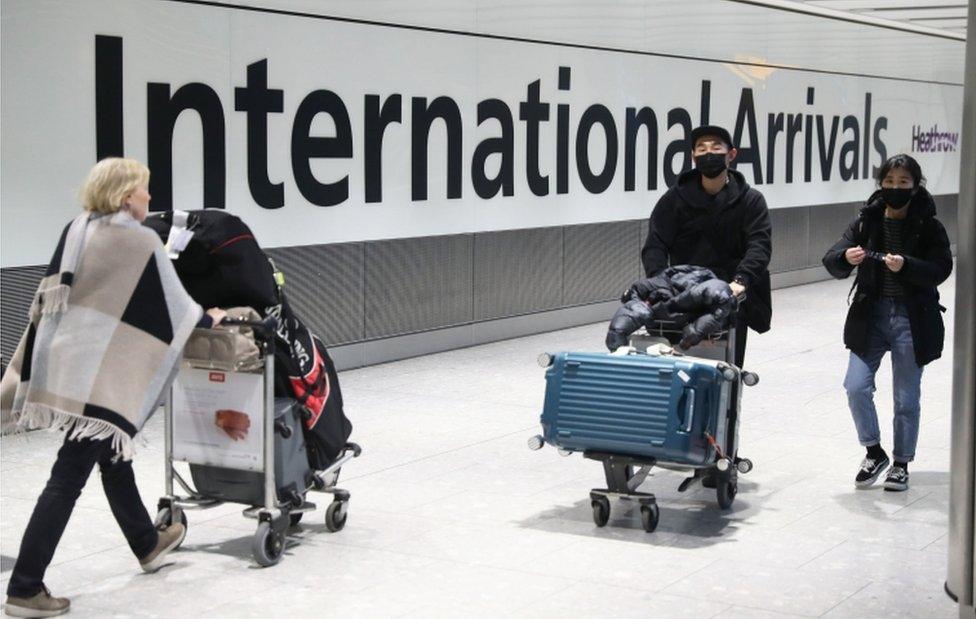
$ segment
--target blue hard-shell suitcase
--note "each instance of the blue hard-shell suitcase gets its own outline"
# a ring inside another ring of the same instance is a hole
[[[736,377],[722,363],[693,357],[657,356],[633,352],[626,355],[599,353],[561,352],[552,356],[552,362],[546,372],[546,396],[541,420],[544,441],[567,451],[604,452],[638,457],[693,467],[712,466],[718,457],[715,445],[726,445],[727,419],[732,380]]]

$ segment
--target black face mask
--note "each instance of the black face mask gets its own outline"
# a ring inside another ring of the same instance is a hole
[[[908,205],[915,192],[915,189],[899,188],[883,188],[881,191],[881,196],[885,203],[893,209],[898,210]]]
[[[695,157],[696,166],[702,175],[710,179],[718,177],[721,173],[727,169],[726,158],[726,154],[714,153],[708,153]]]

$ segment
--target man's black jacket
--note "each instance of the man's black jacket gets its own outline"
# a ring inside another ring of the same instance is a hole
[[[650,277],[671,265],[692,264],[708,268],[726,282],[740,276],[746,287],[747,299],[740,309],[748,326],[761,333],[769,330],[771,318],[771,288],[768,267],[771,256],[771,227],[767,205],[761,193],[748,185],[741,173],[730,169],[728,185],[714,197],[702,190],[699,171],[692,170],[681,175],[676,184],[661,197],[650,216],[648,236],[642,251],[642,260],[646,275]]]
[[[904,266],[895,276],[903,286],[917,364],[921,366],[941,357],[945,332],[941,312],[945,310],[939,303],[939,294],[936,287],[948,278],[952,270],[952,259],[949,241],[944,227],[936,218],[935,202],[925,188],[920,188],[910,203],[905,225],[903,247]],[[885,205],[876,191],[837,243],[826,252],[822,262],[833,277],[840,279],[847,278],[855,268],[846,260],[845,251],[857,245],[867,250],[883,252],[883,225]],[[844,329],[844,341],[847,348],[859,355],[866,354],[874,305],[881,295],[885,263],[866,258],[857,268],[856,293],[850,307]]]

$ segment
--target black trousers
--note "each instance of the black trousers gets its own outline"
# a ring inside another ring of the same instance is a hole
[[[137,488],[131,461],[113,460],[115,454],[111,446],[111,439],[70,441],[66,438],[59,451],[49,479],[38,500],[26,529],[7,590],[8,596],[31,597],[41,591],[45,572],[50,563],[79,496],[95,464],[99,464],[103,487],[113,514],[136,557],[141,559],[149,554],[156,546],[158,535],[142,501]]]

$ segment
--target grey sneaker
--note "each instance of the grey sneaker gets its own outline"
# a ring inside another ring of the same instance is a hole
[[[874,484],[888,466],[890,461],[886,455],[879,459],[874,459],[869,457],[865,457],[857,474],[855,480],[855,486],[858,488],[867,488]]]
[[[909,474],[907,470],[900,466],[892,466],[888,473],[884,485],[885,491],[904,491],[908,489],[909,485]]]
[[[148,555],[139,561],[144,572],[152,573],[161,568],[166,555],[181,543],[185,535],[185,527],[180,523],[175,523],[158,532],[158,539],[155,549]]]
[[[23,598],[8,596],[4,608],[5,612],[8,616],[33,618],[50,617],[66,614],[70,608],[70,601],[66,598],[56,598],[51,596],[49,590],[45,587],[40,592],[29,598]]]

